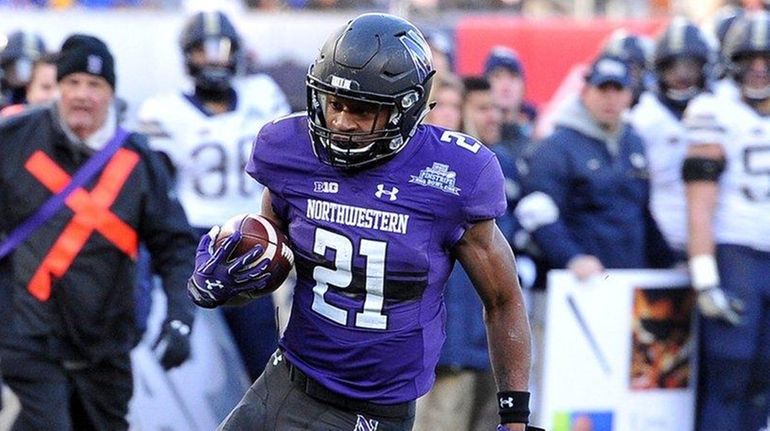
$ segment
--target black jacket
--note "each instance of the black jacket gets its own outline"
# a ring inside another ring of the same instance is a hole
[[[134,312],[135,261],[126,251],[122,251],[100,231],[82,220],[68,203],[33,233],[7,257],[0,262],[1,309],[6,313],[0,317],[0,344],[21,336],[50,336],[64,343],[63,354],[93,360],[129,351],[137,339]],[[193,269],[196,238],[179,203],[173,196],[167,171],[158,156],[148,149],[143,135],[131,134],[122,147],[122,154],[138,159],[111,203],[108,216],[115,216],[137,234],[137,241],[145,243],[151,252],[154,270],[161,276],[168,300],[168,316],[192,324],[194,308],[186,296],[185,283]],[[48,200],[52,193],[25,165],[33,154],[41,151],[71,177],[93,152],[82,144],[71,142],[59,125],[55,107],[33,110],[0,123],[0,235],[6,236]],[[70,239],[77,253],[61,277],[53,271],[41,271],[50,274],[51,295],[49,299],[41,300],[30,294],[29,287],[32,277],[40,272],[41,263],[46,259],[60,236]],[[71,239],[78,235],[62,234],[67,229],[86,231],[82,245]],[[106,176],[99,172],[84,189],[90,193]],[[103,224],[99,229],[111,229]]]

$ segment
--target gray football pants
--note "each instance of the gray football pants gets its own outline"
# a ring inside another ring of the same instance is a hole
[[[402,408],[379,411],[378,406],[369,407],[365,403],[357,402],[357,406],[347,408],[332,404],[316,391],[311,390],[304,375],[287,363],[281,352],[279,351],[272,355],[263,373],[248,390],[242,399],[217,429],[223,431],[297,431],[301,430],[320,431],[408,431],[412,430],[415,415],[414,402],[408,403]],[[343,397],[331,395],[331,401],[338,405]],[[313,397],[305,392],[314,393]]]

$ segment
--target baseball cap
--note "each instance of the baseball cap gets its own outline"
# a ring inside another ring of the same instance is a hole
[[[630,87],[632,80],[631,71],[627,63],[621,58],[614,56],[602,55],[596,59],[590,68],[586,76],[586,81],[589,85],[596,86],[600,86],[609,83],[615,83],[623,87]]]
[[[498,45],[493,47],[490,51],[485,63],[484,70],[484,75],[487,75],[496,68],[501,67],[505,68],[515,74],[523,77],[523,67],[518,55],[513,49],[503,46]]]

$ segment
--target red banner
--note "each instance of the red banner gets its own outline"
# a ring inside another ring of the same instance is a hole
[[[602,44],[612,31],[619,28],[626,28],[630,33],[654,35],[666,24],[668,18],[649,20],[579,20],[562,18],[543,20],[534,20],[522,18],[504,18],[489,16],[481,17],[477,16],[461,20],[456,27],[456,67],[459,74],[465,76],[481,74],[489,50],[496,45],[504,45],[514,49],[519,53],[525,72],[527,88],[526,98],[540,107],[547,103],[573,66],[590,61],[598,52]]]

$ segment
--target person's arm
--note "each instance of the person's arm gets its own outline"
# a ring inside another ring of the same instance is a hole
[[[685,175],[688,229],[688,253],[690,257],[702,255],[715,255],[715,249],[712,226],[712,221],[716,205],[719,190],[718,175],[714,179],[697,178],[697,174],[688,174],[694,177],[688,181],[686,172]],[[721,146],[717,144],[704,144],[690,146],[685,160],[693,165],[704,162],[693,162],[697,160],[711,160],[715,166],[724,162],[724,154]],[[706,169],[693,167],[692,169]]]
[[[472,281],[484,305],[485,316],[491,360],[499,393],[503,395],[503,407],[510,407],[518,412],[517,416],[528,415],[528,387],[531,356],[530,331],[529,324],[517,276],[513,253],[504,237],[492,219],[473,224],[465,233],[455,247],[454,252]],[[508,430],[524,431],[526,419],[520,423],[508,422],[506,426]]]
[[[529,157],[527,174],[522,176],[522,187],[524,196],[518,204],[514,212],[523,228],[532,236],[550,265],[555,268],[568,268],[580,281],[605,270],[602,264],[595,256],[585,254],[581,246],[573,236],[563,219],[562,214],[571,191],[570,169],[566,155],[562,153],[556,141],[547,140]]]
[[[720,286],[720,278],[715,255],[716,249],[712,221],[718,201],[720,178],[727,165],[726,154],[723,145],[727,145],[734,139],[729,133],[730,125],[721,123],[724,102],[713,96],[705,93],[689,103],[683,119],[690,145],[682,165],[682,176],[686,189],[688,230],[688,252],[691,283],[697,293],[698,308],[704,317],[723,320],[731,324],[739,324],[741,319],[742,304],[729,298]]]
[[[146,159],[150,180],[140,226],[140,236],[150,250],[153,270],[160,275],[167,300],[167,314],[160,335],[154,344],[154,348],[164,368],[169,369],[181,365],[190,356],[190,347],[189,338],[193,324],[195,311],[193,304],[187,298],[184,287],[187,279],[193,269],[193,259],[195,255],[195,235],[178,200],[171,198],[171,185],[167,170],[157,152],[147,151]]]
[[[700,144],[689,147],[683,166],[683,176],[686,186],[686,192],[688,220],[688,250],[691,281],[698,294],[697,300],[700,311],[705,317],[722,320],[733,325],[740,324],[744,304],[731,298],[720,288],[720,279],[715,255],[716,251],[712,221],[717,203],[719,191],[719,177],[725,165],[725,155],[722,146],[718,144]]]

